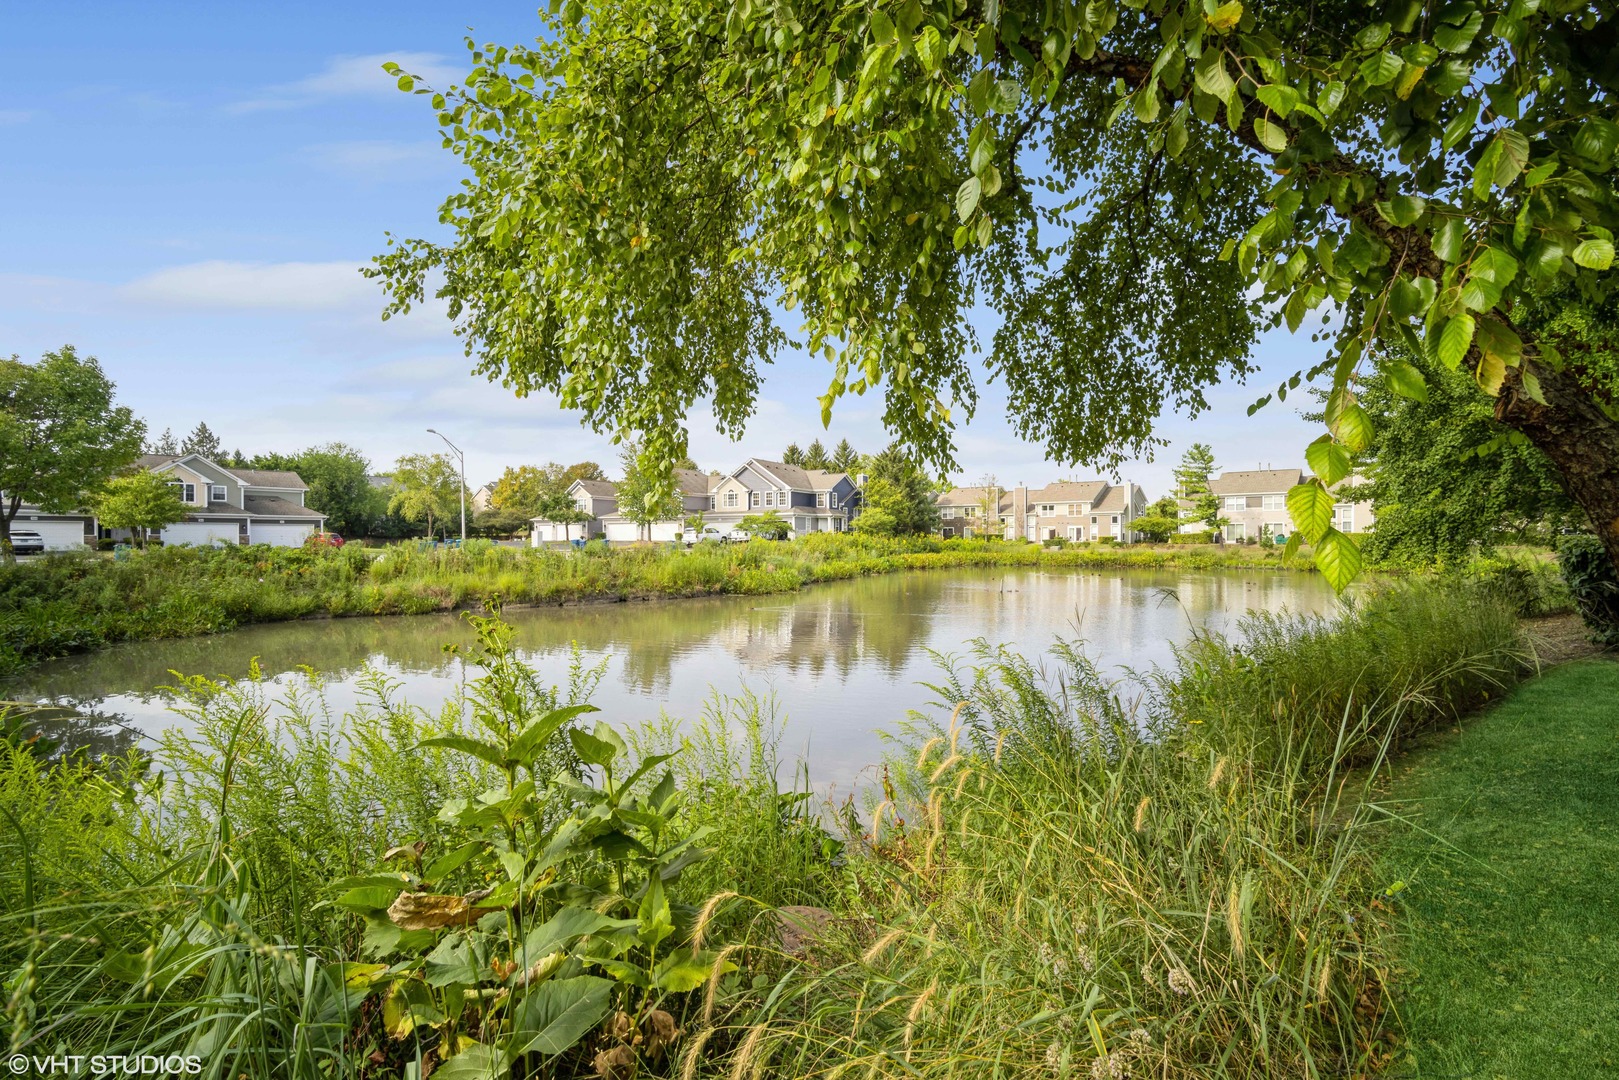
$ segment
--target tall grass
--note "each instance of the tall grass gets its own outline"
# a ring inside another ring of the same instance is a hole
[[[712,595],[788,593],[810,584],[908,570],[992,566],[1064,568],[1232,568],[1281,566],[1278,551],[1259,549],[1085,547],[1059,551],[993,541],[920,537],[889,539],[845,534],[816,534],[791,543],[703,544],[688,550],[664,547],[609,549],[598,543],[584,551],[502,548],[485,542],[462,549],[424,550],[404,544],[378,552],[363,549],[177,548],[136,552],[123,562],[95,556],[56,556],[0,570],[0,676],[43,659],[101,648],[119,641],[200,636],[252,623],[320,616],[416,614],[478,607],[487,602],[543,604]]]
[[[929,706],[913,715],[869,808],[811,807],[807,784],[776,757],[781,722],[770,698],[717,696],[693,725],[664,720],[630,739],[643,761],[668,753],[686,800],[678,832],[703,836],[712,853],[678,879],[683,924],[722,950],[707,984],[663,999],[685,1033],[672,1056],[642,1058],[640,1076],[1166,1076],[1339,1076],[1379,1064],[1391,960],[1367,843],[1382,822],[1370,784],[1399,738],[1506,689],[1527,665],[1509,603],[1485,591],[1406,586],[1367,597],[1335,621],[1252,615],[1232,637],[1201,636],[1150,678],[1146,696],[1121,694],[1078,651],[1062,645],[1039,664],[985,642],[943,669]],[[7,1036],[14,1052],[198,1053],[217,1077],[393,1076],[418,1054],[390,1035],[377,997],[363,994],[368,941],[321,899],[326,882],[380,864],[391,848],[450,828],[434,808],[490,781],[480,767],[419,744],[467,723],[455,703],[434,717],[408,708],[385,683],[347,717],[328,717],[316,681],[276,703],[251,679],[235,685],[186,680],[185,726],[167,735],[155,763],[49,764],[19,747],[0,744],[0,948]],[[520,716],[588,696],[594,675],[581,667],[564,689],[529,683],[501,706]],[[791,946],[775,907],[821,910]]]

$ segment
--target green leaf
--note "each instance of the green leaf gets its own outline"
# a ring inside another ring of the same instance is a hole
[[[1497,131],[1494,137],[1501,147],[1501,154],[1497,160],[1493,180],[1495,187],[1506,188],[1523,172],[1529,158],[1530,148],[1525,136],[1512,128],[1504,128]]]
[[[1253,122],[1253,129],[1261,144],[1273,153],[1280,153],[1286,150],[1288,143],[1287,134],[1285,128],[1262,117],[1256,117]]]
[[[1382,371],[1390,390],[1403,397],[1425,403],[1429,397],[1428,387],[1422,372],[1407,361],[1395,359],[1388,359],[1381,365]]]
[[[511,758],[514,762],[530,766],[543,747],[563,726],[576,717],[591,712],[600,711],[593,705],[577,705],[551,711],[531,722],[524,728],[512,745]]]
[[[605,766],[611,763],[617,755],[617,748],[610,743],[584,731],[575,728],[569,729],[568,734],[574,748],[581,760],[590,765]]]
[[[1426,207],[1426,200],[1418,195],[1395,195],[1390,201],[1376,203],[1376,208],[1381,216],[1392,224],[1401,227],[1410,226],[1420,218]]]
[[[423,975],[427,985],[434,987],[442,987],[455,984],[475,985],[479,980],[480,972],[464,934],[453,933],[444,937],[424,961]]]
[[[1214,48],[1206,48],[1194,66],[1194,79],[1197,87],[1206,93],[1222,101],[1228,102],[1235,90],[1235,84],[1231,79],[1225,66],[1221,50]]]
[[[671,934],[674,928],[669,904],[659,876],[654,874],[638,909],[638,934],[643,944],[653,948]]]
[[[457,750],[482,760],[498,768],[505,767],[505,756],[499,747],[483,741],[464,736],[451,735],[432,738],[423,741],[416,747],[439,747]]]
[[[1331,495],[1319,481],[1311,480],[1295,486],[1289,491],[1286,500],[1290,518],[1298,531],[1312,544],[1330,528],[1334,507],[1334,501]]]
[[[1450,149],[1471,133],[1475,126],[1482,103],[1476,98],[1469,98],[1461,107],[1456,116],[1446,123],[1442,131],[1441,143],[1446,149]]]
[[[869,21],[869,29],[873,40],[879,46],[883,46],[893,43],[896,39],[896,34],[894,26],[889,16],[879,9],[872,12]]]
[[[1473,341],[1475,326],[1474,317],[1462,312],[1446,322],[1440,336],[1436,357],[1450,370],[1456,370],[1465,357]]]
[[[964,222],[971,218],[978,207],[982,191],[982,182],[978,177],[974,176],[962,183],[958,189],[955,198],[955,208],[960,219]]]
[[[1505,323],[1493,318],[1486,318],[1477,324],[1477,338],[1480,351],[1500,364],[1503,368],[1517,366],[1522,356],[1522,341],[1513,329]]]
[[[1237,26],[1241,19],[1243,6],[1240,0],[1228,0],[1206,16],[1208,24],[1218,33],[1223,35],[1228,33]]]
[[[696,954],[680,951],[672,954],[659,963],[653,974],[653,985],[666,992],[679,993],[696,989],[712,976],[717,955],[706,953]],[[737,970],[737,966],[729,961],[722,961],[719,966],[721,975]]]
[[[562,908],[546,922],[529,930],[523,941],[521,960],[525,963],[531,963],[555,951],[570,947],[577,939],[611,929],[624,929],[635,924],[633,920],[614,919],[584,907],[568,906]]]
[[[1461,260],[1468,230],[1466,221],[1459,217],[1450,217],[1433,233],[1432,247],[1436,256],[1448,263],[1456,263]]]
[[[1434,29],[1434,43],[1438,48],[1447,52],[1458,53],[1466,51],[1483,25],[1483,12],[1475,8],[1460,25],[1439,25]]]
[[[1613,242],[1605,239],[1588,239],[1580,243],[1571,255],[1576,264],[1587,269],[1606,270],[1611,267],[1615,254]]]
[[[1475,374],[1476,382],[1483,391],[1491,396],[1499,396],[1500,390],[1504,382],[1506,367],[1499,355],[1481,350],[1480,361]]]
[[[1357,546],[1351,538],[1334,528],[1330,528],[1314,546],[1314,560],[1319,571],[1337,593],[1341,593],[1360,573],[1362,566],[1362,556]]]
[[[1373,430],[1372,422],[1368,413],[1358,404],[1349,404],[1338,411],[1331,425],[1333,433],[1351,453],[1359,453],[1369,447]]]
[[[1351,466],[1349,454],[1343,446],[1335,442],[1329,434],[1318,439],[1306,448],[1306,459],[1314,475],[1328,485],[1334,484],[1349,474]]]
[[[571,978],[544,982],[524,996],[515,1011],[510,1047],[512,1058],[524,1053],[538,1053],[548,1057],[559,1055],[572,1047],[605,1019],[610,1009],[614,984],[611,980],[583,975]]]
[[[1001,79],[995,81],[988,99],[989,108],[997,113],[1008,114],[1015,112],[1020,103],[1022,95],[1022,86],[1014,79]]]
[[[425,868],[423,874],[424,880],[436,883],[450,875],[482,851],[485,846],[485,841],[478,840],[468,842],[437,858]]]
[[[504,1054],[497,1047],[479,1043],[464,1048],[433,1070],[432,1075],[436,1080],[503,1080],[510,1075],[510,1066]]]
[[[1606,166],[1619,146],[1619,125],[1598,116],[1585,121],[1573,142],[1573,148],[1577,154],[1601,166]]]
[[[1389,84],[1397,77],[1404,66],[1404,62],[1398,54],[1390,51],[1382,51],[1370,57],[1361,64],[1358,73],[1365,82],[1373,86],[1381,86]]]

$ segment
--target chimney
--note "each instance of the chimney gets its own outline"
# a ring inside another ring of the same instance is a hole
[[[1014,487],[1013,514],[1013,539],[1028,539],[1027,532],[1027,517],[1028,495],[1027,488],[1020,482]]]

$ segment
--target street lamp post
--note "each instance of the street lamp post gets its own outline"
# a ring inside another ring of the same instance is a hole
[[[440,437],[458,457],[460,469],[460,531],[461,543],[464,548],[466,540],[466,491],[465,456],[463,452],[443,434],[430,427],[427,431]]]

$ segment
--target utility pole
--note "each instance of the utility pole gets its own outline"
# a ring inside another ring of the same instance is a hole
[[[457,456],[459,460],[460,484],[460,535],[462,548],[467,540],[466,532],[466,490],[465,457],[463,452],[445,436],[430,427],[427,432],[437,435],[444,441]]]

